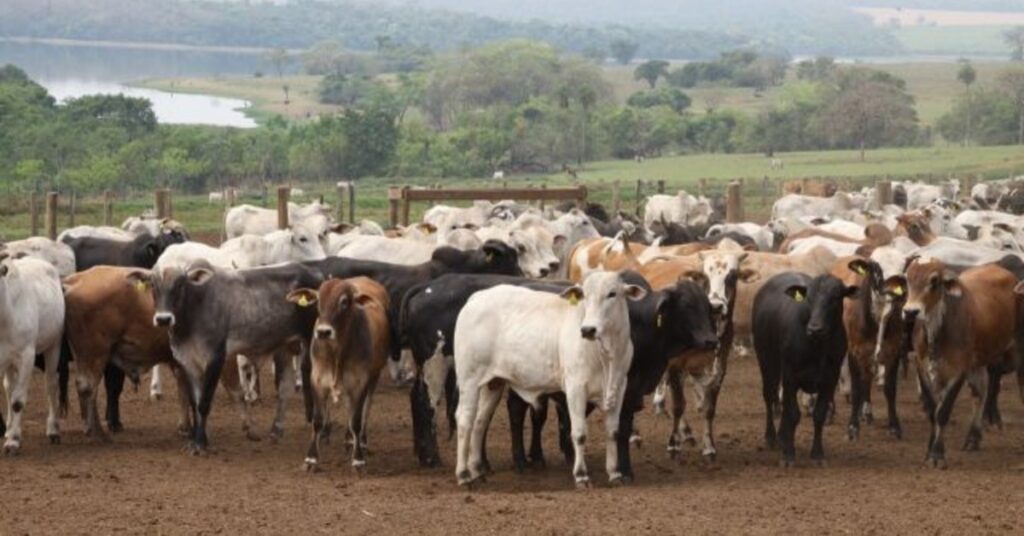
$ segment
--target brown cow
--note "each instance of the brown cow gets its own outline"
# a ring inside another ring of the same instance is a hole
[[[996,265],[985,265],[967,270],[958,276],[939,261],[928,258],[914,259],[907,270],[908,295],[904,310],[905,321],[914,323],[913,342],[924,406],[932,426],[926,461],[934,467],[945,467],[944,433],[956,398],[964,382],[968,383],[975,401],[975,411],[963,446],[964,450],[977,450],[981,441],[983,410],[989,383],[987,367],[1000,365],[1014,359],[1021,349],[1016,340],[1018,320],[1018,298],[1014,291],[1017,281],[1012,273]]]
[[[864,230],[864,238],[857,240],[844,235],[813,227],[806,228],[789,235],[779,248],[779,253],[788,253],[795,243],[802,239],[818,236],[837,242],[856,244],[873,248],[890,244],[893,239],[893,233],[883,223],[869,223]]]
[[[352,467],[360,472],[365,465],[365,454],[367,439],[366,424],[373,394],[381,370],[386,364],[390,347],[388,322],[386,313],[389,300],[387,290],[382,286],[365,276],[348,279],[332,279],[323,283],[318,290],[306,288],[294,290],[286,296],[289,301],[305,306],[317,304],[319,315],[315,325],[311,350],[312,362],[311,387],[313,394],[313,435],[305,459],[306,470],[316,470],[320,459],[319,441],[329,434],[329,397],[346,396],[349,413],[348,434],[353,443]]]
[[[859,291],[844,302],[843,321],[848,343],[847,361],[850,383],[851,414],[848,427],[848,437],[852,440],[858,437],[862,418],[868,422],[873,418],[870,409],[872,380],[879,375],[884,376],[884,391],[887,404],[889,433],[896,438],[902,438],[902,430],[896,410],[897,371],[905,350],[903,343],[903,325],[900,312],[906,297],[905,279],[900,274],[885,278],[882,269],[877,262],[859,257],[839,259],[831,272],[847,286],[856,286]]]

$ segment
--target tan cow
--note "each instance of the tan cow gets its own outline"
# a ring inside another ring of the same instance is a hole
[[[913,344],[924,406],[931,422],[931,432],[926,460],[933,467],[945,467],[944,433],[956,398],[964,382],[969,384],[975,403],[975,411],[963,446],[964,450],[978,450],[981,441],[983,410],[989,386],[988,367],[999,366],[1018,357],[1021,347],[1016,340],[1020,299],[1014,292],[1018,280],[1012,273],[996,265],[985,265],[967,270],[958,276],[939,261],[929,258],[920,258],[913,261],[907,269],[908,298],[904,308],[904,319],[909,323],[913,322]]]
[[[328,432],[330,399],[345,396],[349,412],[348,435],[353,445],[352,467],[359,471],[364,467],[367,438],[366,426],[373,393],[381,371],[386,364],[390,347],[387,314],[389,299],[385,288],[369,278],[358,277],[349,279],[332,279],[323,283],[318,290],[306,288],[293,290],[286,299],[303,306],[317,305],[319,315],[314,328],[314,336],[311,346],[312,365],[311,384],[313,395],[313,435],[305,459],[306,470],[317,470],[320,458],[320,442]]]

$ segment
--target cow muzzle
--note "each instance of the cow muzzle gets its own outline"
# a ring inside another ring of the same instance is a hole
[[[912,323],[916,320],[920,313],[920,309],[917,307],[910,307],[904,306],[902,313],[904,322],[908,323]]]
[[[813,323],[808,325],[806,329],[806,333],[808,337],[815,340],[819,339],[823,336],[825,330],[823,325]]]
[[[316,338],[321,339],[331,339],[334,335],[334,331],[332,327],[327,325],[318,325],[315,330]]]
[[[580,330],[581,335],[584,339],[591,340],[595,340],[597,335],[597,328],[593,326],[582,326]]]
[[[175,315],[172,313],[160,312],[154,314],[153,318],[153,322],[154,326],[159,327],[172,327],[175,323]]]

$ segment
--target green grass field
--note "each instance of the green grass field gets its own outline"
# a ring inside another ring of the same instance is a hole
[[[869,184],[884,177],[934,179],[971,174],[990,179],[1024,174],[1024,149],[1016,146],[972,148],[951,147],[870,150],[862,163],[856,151],[837,151],[782,153],[777,155],[786,164],[783,170],[770,170],[768,160],[762,155],[745,154],[723,155],[693,155],[647,159],[642,164],[631,161],[606,161],[590,163],[577,174],[579,182],[588,186],[591,200],[607,203],[612,199],[612,181],[619,181],[623,209],[633,210],[636,199],[635,180],[666,181],[666,193],[682,189],[696,192],[699,179],[707,178],[709,194],[721,193],[729,180],[743,178],[751,185],[745,192],[746,212],[751,219],[763,218],[775,197],[777,180],[818,177],[847,181],[852,185]],[[387,187],[402,185],[486,188],[501,187],[490,179],[433,179],[381,178],[361,180],[357,185],[356,217],[386,222],[388,216]],[[205,195],[175,195],[173,216],[184,223],[195,234],[209,237],[220,234],[224,208],[220,204],[209,204]],[[0,235],[10,241],[30,235],[27,195],[6,195],[0,203]],[[563,173],[544,176],[513,176],[507,181],[510,188],[571,185],[575,180]],[[152,206],[151,194],[116,201],[113,221],[116,226],[126,217],[138,214]],[[78,199],[75,224],[103,224],[102,204],[98,198]],[[320,195],[333,205],[336,195],[331,184],[304,185],[308,200]],[[259,192],[243,191],[238,202],[261,205],[263,201]],[[66,199],[59,208],[58,228],[65,229],[68,224]],[[417,220],[428,205],[422,203],[412,206],[412,218]],[[762,180],[769,177],[769,189],[761,190]],[[653,186],[644,191],[646,196],[653,192]],[[275,206],[272,197],[268,206]]]
[[[1008,57],[1009,49],[1002,39],[1003,32],[1011,26],[997,25],[973,26],[934,26],[921,25],[917,26],[905,26],[892,32],[909,53],[943,55],[986,55]]]

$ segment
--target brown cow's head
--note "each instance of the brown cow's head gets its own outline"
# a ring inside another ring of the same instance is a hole
[[[906,321],[911,322],[919,317],[926,319],[941,318],[945,296],[959,297],[961,293],[961,287],[956,273],[950,270],[940,261],[928,258],[919,258],[911,262],[906,271],[907,299],[903,309],[903,314]]]
[[[935,235],[929,224],[930,215],[927,211],[919,212],[906,212],[896,218],[898,223],[897,230],[897,234],[904,234],[917,244],[921,246],[926,245],[935,239]]]
[[[350,282],[342,279],[330,279],[321,284],[320,289],[301,288],[290,292],[287,297],[288,301],[303,307],[317,306],[318,310],[318,318],[315,325],[314,334],[315,338],[324,340],[336,338],[340,335],[344,335],[356,309],[364,307],[368,303],[374,299],[370,296],[360,293],[356,286]]]

